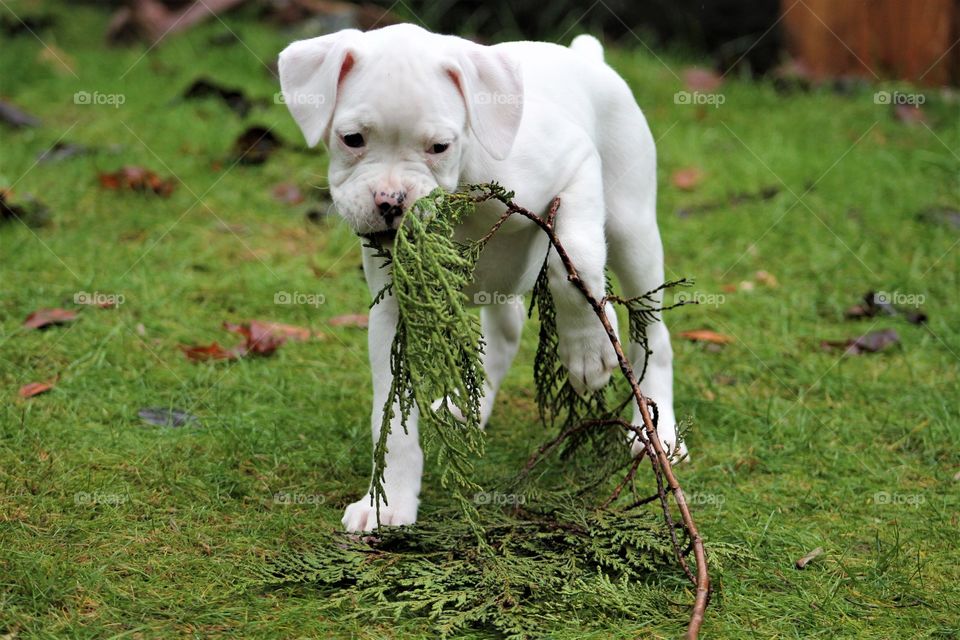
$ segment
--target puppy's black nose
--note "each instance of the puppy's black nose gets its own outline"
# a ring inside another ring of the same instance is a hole
[[[379,212],[386,220],[389,224],[395,218],[400,216],[403,212],[402,206],[385,202],[378,203]]]
[[[375,193],[374,198],[375,204],[381,215],[389,224],[403,213],[403,204],[407,194],[403,191],[394,191],[392,192],[380,191]]]

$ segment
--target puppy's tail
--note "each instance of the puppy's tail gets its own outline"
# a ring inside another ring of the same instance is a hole
[[[585,57],[598,62],[604,62],[604,53],[602,44],[594,37],[585,33],[574,38],[569,48],[579,53]]]

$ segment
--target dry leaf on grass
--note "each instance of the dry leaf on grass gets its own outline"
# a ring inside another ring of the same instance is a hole
[[[336,327],[353,327],[364,328],[368,327],[369,321],[369,316],[366,314],[347,314],[334,317],[329,320],[329,325]]]
[[[40,309],[30,314],[24,321],[23,326],[29,329],[42,329],[54,325],[64,324],[76,320],[78,316],[76,312],[60,308],[52,308],[50,309]]]
[[[269,129],[262,126],[252,126],[238,136],[234,143],[231,155],[233,161],[248,165],[258,165],[264,163],[278,147],[284,146],[282,140]]]
[[[252,320],[241,323],[223,322],[223,328],[244,338],[243,342],[231,348],[225,348],[216,342],[209,345],[179,346],[188,359],[196,361],[211,360],[233,360],[249,355],[267,356],[272,354],[283,344],[288,341],[305,341],[315,336],[309,329],[287,324]]]
[[[722,84],[723,80],[721,76],[712,70],[698,67],[691,67],[684,70],[682,75],[686,88],[692,91],[707,93],[714,92]]]
[[[897,332],[891,328],[878,331],[874,331],[858,337],[839,341],[821,341],[821,349],[828,350],[844,349],[844,355],[860,355],[866,353],[876,353],[900,342]]]
[[[693,167],[688,167],[674,171],[671,177],[672,184],[678,189],[686,191],[692,191],[699,185],[703,178],[704,174],[699,168]]]
[[[707,329],[684,331],[677,334],[679,337],[696,342],[704,342],[712,344],[727,344],[733,342],[733,338],[729,336]]]
[[[272,193],[274,198],[278,201],[287,204],[294,205],[302,203],[305,199],[303,193],[297,185],[290,183],[280,183],[274,187]]]
[[[926,122],[926,116],[923,110],[919,105],[903,104],[897,104],[893,106],[896,119],[905,124],[910,125]]]
[[[44,393],[52,389],[56,381],[55,379],[47,382],[35,382],[24,385],[19,390],[18,394],[20,398],[27,399]]]
[[[201,77],[195,80],[183,93],[183,98],[188,100],[203,99],[211,97],[218,98],[239,116],[245,117],[249,112],[253,104],[240,89],[226,87],[206,78]]]
[[[98,177],[101,186],[106,189],[113,190],[128,189],[140,192],[152,192],[162,197],[168,197],[176,187],[173,179],[162,180],[153,172],[142,167],[128,166],[111,173],[101,173]]]

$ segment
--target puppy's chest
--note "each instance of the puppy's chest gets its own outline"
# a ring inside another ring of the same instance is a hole
[[[493,301],[495,294],[522,294],[532,289],[541,268],[546,255],[547,246],[546,237],[531,225],[524,224],[514,229],[502,229],[488,242],[480,256],[474,274],[474,280],[465,291],[469,299],[483,299],[485,294]],[[461,239],[481,237],[489,227],[478,233],[470,233],[473,225],[464,225],[456,235]]]

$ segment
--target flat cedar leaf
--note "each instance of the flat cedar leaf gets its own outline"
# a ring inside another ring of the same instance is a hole
[[[53,308],[49,309],[41,309],[29,314],[22,326],[31,329],[42,329],[54,325],[64,324],[76,320],[77,316],[76,312],[60,308]]]
[[[733,338],[729,336],[705,329],[685,331],[676,334],[680,337],[695,342],[705,342],[713,344],[727,344],[733,342]]]
[[[868,333],[855,338],[837,341],[821,341],[821,348],[828,350],[843,349],[845,355],[860,355],[866,353],[875,353],[900,342],[899,336],[894,329],[885,329]]]
[[[686,88],[692,91],[707,93],[713,92],[721,85],[723,81],[722,77],[715,72],[711,70],[698,67],[691,67],[683,71],[683,78]]]
[[[18,396],[24,399],[31,398],[46,392],[53,388],[55,380],[44,382],[35,382],[24,385],[19,389]]]
[[[369,321],[369,316],[366,314],[347,314],[334,317],[329,320],[329,325],[336,327],[350,327],[367,328]]]
[[[168,197],[176,187],[172,179],[163,180],[153,172],[142,167],[132,166],[126,166],[112,173],[102,173],[97,176],[101,187],[111,190],[127,189],[140,192],[151,192],[162,197]]]
[[[700,169],[695,167],[688,167],[674,171],[671,177],[671,181],[676,188],[686,191],[691,191],[699,185],[704,175]]]

